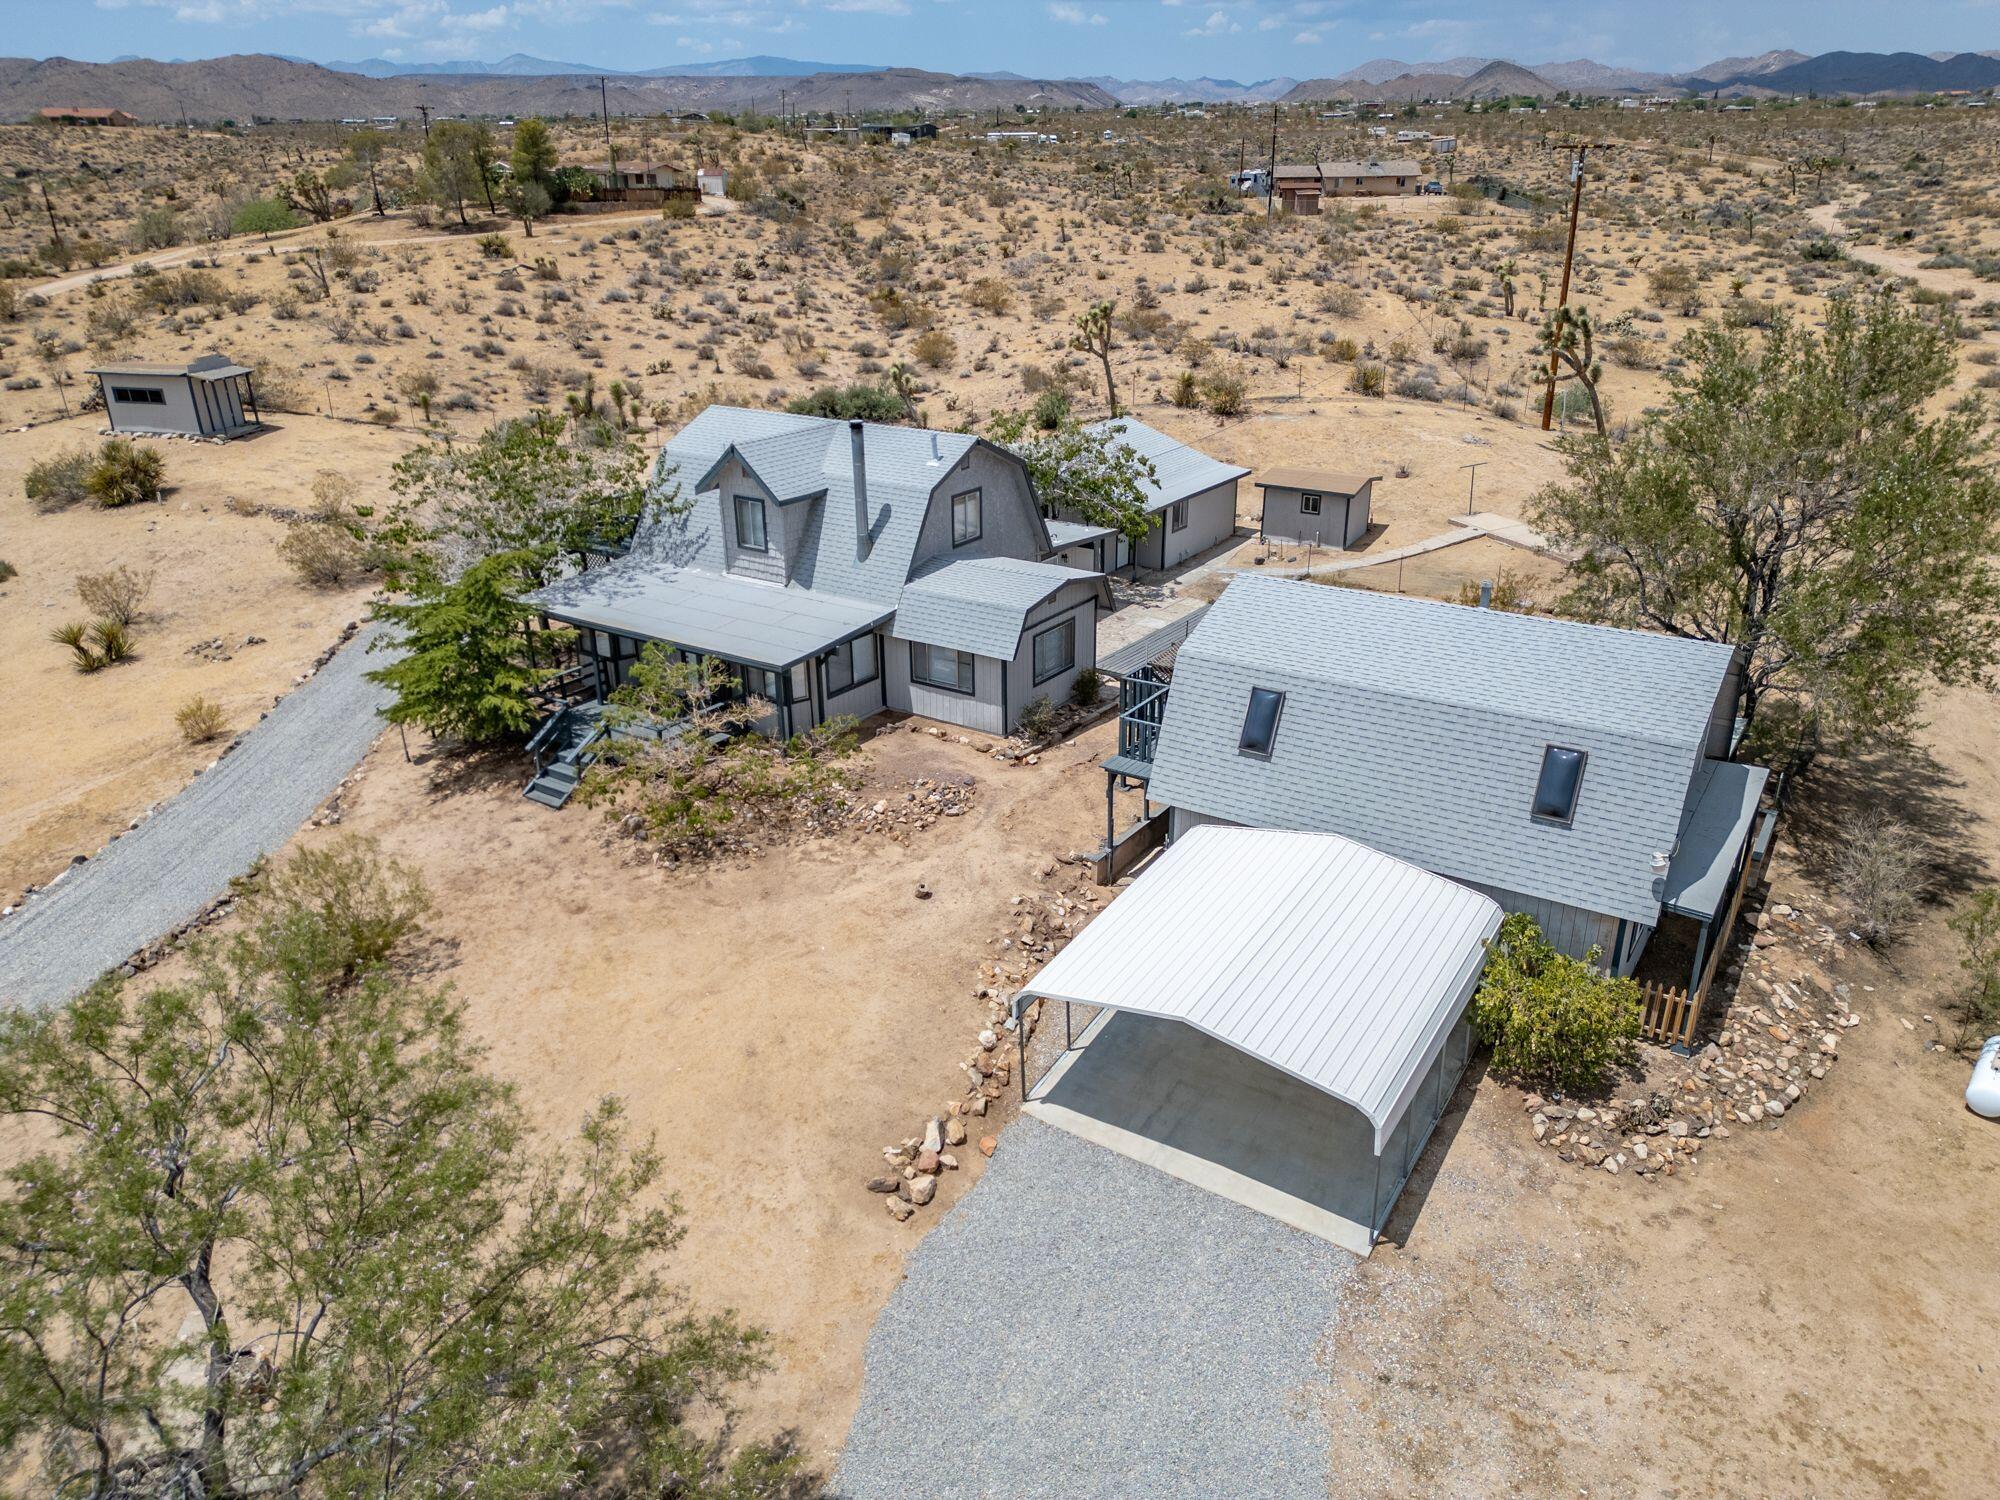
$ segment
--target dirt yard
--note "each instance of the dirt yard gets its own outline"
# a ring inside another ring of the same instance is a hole
[[[0,436],[0,553],[19,573],[0,585],[0,653],[8,662],[8,707],[0,738],[0,905],[60,872],[74,855],[91,852],[212,759],[227,739],[189,746],[175,724],[175,711],[198,694],[222,706],[230,735],[245,729],[366,609],[366,589],[320,590],[303,587],[277,554],[284,523],[260,512],[267,507],[303,507],[318,470],[382,474],[411,440],[384,430],[285,416],[271,431],[227,445],[164,441],[168,490],[161,502],[106,511],[88,503],[41,514],[23,497],[22,476],[30,464],[51,454],[97,442],[99,419],[85,417]],[[157,574],[148,603],[136,623],[136,658],[92,674],[79,674],[49,632],[65,622],[90,617],[75,593],[75,577],[122,566]]]
[[[1112,728],[1102,724],[1029,767],[1008,767],[971,747],[890,729],[863,748],[871,792],[893,799],[912,777],[971,776],[977,784],[968,813],[906,837],[848,833],[708,868],[664,872],[641,861],[598,812],[576,805],[555,813],[521,798],[522,767],[511,759],[469,776],[442,762],[407,765],[393,736],[380,742],[345,800],[341,832],[364,832],[423,873],[439,906],[433,930],[456,950],[444,975],[463,995],[496,1072],[517,1085],[534,1121],[552,1132],[572,1129],[602,1094],[623,1095],[638,1133],[655,1133],[690,1231],[669,1270],[708,1308],[727,1306],[775,1332],[776,1371],[745,1393],[744,1437],[793,1428],[814,1459],[831,1463],[857,1400],[862,1344],[911,1244],[977,1178],[984,1159],[968,1144],[933,1205],[899,1225],[863,1184],[882,1169],[882,1153],[963,1094],[960,1066],[985,1022],[978,967],[1008,924],[1013,895],[1077,878],[1052,856],[1096,842]]]
[[[1456,1497],[1508,1494],[1760,1495],[1948,1500],[1992,1493],[1993,1412],[2000,1409],[2000,1364],[1985,1333],[2000,1324],[1992,1207],[2000,1188],[2000,1129],[1963,1107],[1967,1063],[1929,1046],[1955,968],[1939,906],[1888,963],[1851,944],[1839,973],[1864,1021],[1844,1038],[1839,1067],[1784,1119],[1711,1143],[1694,1172],[1668,1181],[1566,1166],[1532,1144],[1518,1091],[1485,1078],[1447,1121],[1327,1344],[1327,1416],[1342,1497],[1412,1491]],[[1945,902],[2000,867],[2000,762],[1993,695],[1958,691],[1937,699],[1929,738],[1937,761],[1900,809],[1931,843],[1933,888]],[[1841,767],[1800,793],[1826,807],[1878,799],[1905,776],[1901,765]],[[1781,843],[1773,899],[1821,892],[1809,811]]]

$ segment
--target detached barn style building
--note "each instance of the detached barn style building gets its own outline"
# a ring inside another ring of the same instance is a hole
[[[1695,959],[1689,991],[1696,994],[1747,868],[1766,770],[1732,761],[1738,664],[1731,646],[1304,582],[1247,577],[1233,582],[1179,649],[1146,782],[1150,801],[1171,807],[1171,836],[1211,823],[1336,833],[1487,894],[1507,911],[1531,914],[1554,945],[1579,957],[1595,947],[1609,971],[1629,975],[1662,921],[1677,917]]]
[[[1299,468],[1279,468],[1268,471],[1255,483],[1262,493],[1259,534],[1268,539],[1344,549],[1360,546],[1371,525],[1372,486],[1378,476],[1362,476]]]
[[[1190,445],[1128,416],[1091,423],[1089,431],[1116,436],[1117,444],[1150,461],[1155,477],[1141,483],[1150,527],[1135,547],[1123,536],[1107,528],[1084,525],[1072,514],[1049,522],[1052,536],[1063,561],[1107,573],[1129,566],[1156,571],[1175,567],[1231,538],[1237,527],[1238,486],[1250,470],[1217,460]]]
[[[251,370],[218,354],[208,354],[183,365],[121,365],[98,367],[89,371],[98,381],[110,427],[119,433],[225,438],[246,434],[263,426],[256,402]]]

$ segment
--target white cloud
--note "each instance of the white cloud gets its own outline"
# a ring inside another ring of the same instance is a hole
[[[1241,25],[1231,19],[1225,11],[1219,9],[1212,11],[1204,23],[1198,27],[1188,28],[1183,34],[1189,37],[1211,37],[1239,33],[1242,29]]]
[[[906,16],[910,13],[907,0],[829,0],[825,7],[829,12],[876,14],[894,16]]]
[[[1309,29],[1298,32],[1292,39],[1295,45],[1308,46],[1320,44],[1323,40],[1322,34],[1318,31]]]
[[[1050,3],[1046,8],[1051,19],[1060,23],[1077,26],[1103,26],[1108,24],[1107,17],[1100,13],[1086,13],[1080,5],[1068,3]]]

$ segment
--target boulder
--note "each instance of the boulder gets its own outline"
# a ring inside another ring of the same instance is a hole
[[[978,1148],[982,1155],[988,1158],[992,1157],[997,1147],[997,1137],[991,1135],[981,1136],[978,1142]]]

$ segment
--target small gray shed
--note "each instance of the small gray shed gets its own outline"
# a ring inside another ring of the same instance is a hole
[[[252,383],[252,371],[218,354],[208,354],[180,366],[135,364],[98,367],[89,371],[98,381],[110,427],[120,433],[226,438],[241,435],[263,426]]]
[[[1357,546],[1369,530],[1374,476],[1362,476],[1299,468],[1269,469],[1255,484],[1263,493],[1259,534],[1268,539],[1304,543],[1343,549]]]

